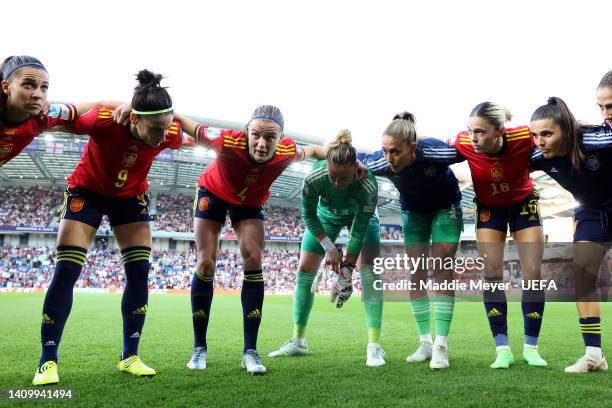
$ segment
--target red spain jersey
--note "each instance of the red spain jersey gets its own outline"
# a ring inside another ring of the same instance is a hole
[[[198,184],[226,202],[235,205],[250,207],[261,207],[270,196],[269,187],[292,162],[303,159],[304,152],[292,139],[284,138],[278,143],[273,158],[265,163],[259,164],[252,160],[248,152],[248,137],[244,132],[232,130],[222,130],[208,129],[208,125],[202,124],[196,128],[196,142],[216,150],[217,156],[206,168],[198,180]]]
[[[517,203],[529,195],[533,190],[533,183],[529,176],[528,163],[532,150],[535,146],[531,136],[529,127],[522,126],[514,128],[507,128],[502,148],[498,154],[492,155],[476,152],[471,144],[469,135],[467,131],[460,132],[454,143],[456,150],[468,161],[470,169],[475,193],[478,202],[488,206],[503,207]]]
[[[16,156],[31,143],[34,138],[49,128],[60,125],[64,125],[73,121],[76,115],[76,109],[73,105],[57,104],[51,104],[48,114],[31,117],[23,123],[15,127],[5,126],[0,123],[0,167]]]
[[[69,127],[72,132],[78,134],[88,134],[90,137],[80,161],[75,170],[68,178],[68,184],[69,188],[80,187],[107,196],[115,198],[130,198],[144,193],[148,187],[147,175],[156,156],[166,148],[177,149],[182,145],[182,131],[180,122],[174,121],[167,133],[165,139],[158,147],[150,146],[143,141],[133,137],[128,127],[114,122],[112,115],[113,110],[98,106],[78,118]]]

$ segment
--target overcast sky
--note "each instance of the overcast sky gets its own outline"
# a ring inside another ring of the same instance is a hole
[[[527,123],[533,110],[551,96],[561,96],[580,119],[600,123],[599,111],[595,103],[595,89],[603,74],[612,67],[611,1],[535,1],[295,1],[115,1],[40,1],[2,2],[2,55],[29,54],[40,58],[51,73],[50,99],[78,102],[105,99],[129,100],[138,69],[147,68],[165,75],[176,109],[182,113],[245,122],[258,104],[276,104],[285,114],[286,129],[330,140],[340,128],[350,128],[358,145],[378,148],[381,133],[395,113],[407,109],[416,115],[419,134],[448,138],[464,128],[471,108],[486,99],[505,105],[515,114],[514,125]]]

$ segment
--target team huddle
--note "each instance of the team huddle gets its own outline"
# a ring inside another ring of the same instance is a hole
[[[68,179],[57,239],[57,260],[54,274],[44,300],[41,327],[42,350],[33,385],[58,384],[58,349],[72,305],[73,291],[103,215],[108,216],[122,256],[127,282],[122,296],[123,349],[117,369],[138,376],[153,376],[157,372],[142,361],[137,352],[148,308],[148,279],[152,241],[146,178],[156,156],[165,149],[204,146],[216,152],[216,158],[201,172],[193,208],[197,262],[191,285],[191,298],[194,344],[188,369],[205,370],[208,354],[207,338],[220,233],[228,213],[238,240],[244,268],[241,294],[244,340],[241,367],[251,374],[267,373],[256,347],[264,300],[264,216],[262,210],[272,184],[291,163],[313,157],[318,160],[303,182],[301,198],[302,216],[306,229],[302,239],[293,303],[294,324],[292,338],[268,356],[274,358],[308,354],[306,328],[321,278],[320,266],[323,260],[336,275],[330,298],[339,309],[353,295],[353,271],[359,270],[368,335],[366,365],[384,366],[386,355],[380,343],[384,294],[374,288],[373,260],[380,256],[380,227],[377,213],[378,189],[375,175],[388,178],[400,194],[404,247],[408,256],[455,257],[463,227],[460,184],[449,166],[467,160],[476,196],[476,238],[479,252],[485,261],[484,278],[486,282],[501,282],[504,246],[509,229],[518,249],[524,281],[539,280],[545,243],[537,192],[528,173],[541,169],[573,195],[579,205],[575,210],[574,267],[579,324],[586,349],[584,355],[564,370],[570,374],[608,369],[601,345],[601,316],[596,286],[597,272],[612,239],[612,110],[612,70],[603,76],[595,94],[605,122],[597,127],[579,123],[561,98],[552,98],[534,111],[529,126],[505,127],[511,116],[506,108],[487,101],[476,106],[469,115],[467,130],[459,132],[454,143],[417,136],[414,116],[406,111],[395,116],[382,135],[380,151],[359,153],[351,144],[351,133],[343,129],[329,146],[300,146],[285,135],[282,111],[272,105],[259,105],[242,131],[210,128],[175,112],[168,91],[160,85],[162,75],[140,70],[131,102],[101,101],[74,105],[47,103],[48,71],[38,59],[26,55],[6,58],[0,67],[0,167],[19,154],[35,137],[48,130],[90,136],[80,161]],[[432,369],[449,369],[448,339],[455,306],[455,291],[438,291],[431,300],[426,290],[411,290],[410,303],[419,336],[419,348],[405,359],[410,363],[428,362]],[[497,352],[491,368],[506,369],[515,361],[508,342],[506,293],[492,285],[483,291],[485,311]],[[521,302],[524,325],[523,359],[531,366],[547,366],[537,347],[545,306],[544,290],[532,288],[523,290]],[[345,225],[351,234],[345,252],[334,243]],[[433,270],[435,282],[452,282],[452,270]],[[429,271],[421,268],[414,273],[412,280],[426,281]],[[431,320],[432,309],[435,331],[433,339]]]

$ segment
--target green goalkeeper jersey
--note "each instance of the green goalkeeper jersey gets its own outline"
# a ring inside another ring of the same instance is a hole
[[[313,171],[305,177],[302,189],[302,218],[309,231],[315,236],[324,231],[321,220],[334,221],[350,227],[350,239],[347,247],[348,253],[359,254],[364,236],[371,218],[375,211],[378,197],[378,188],[376,180],[373,174],[369,171],[367,178],[360,180],[355,180],[346,188],[338,191],[328,176],[327,163],[324,159],[314,164]]]

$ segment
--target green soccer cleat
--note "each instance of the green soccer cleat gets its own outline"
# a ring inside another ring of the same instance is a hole
[[[32,384],[36,386],[45,385],[55,384],[59,383],[59,380],[57,368],[57,364],[54,360],[50,360],[45,362],[41,367],[37,368]]]
[[[494,363],[490,365],[491,368],[498,369],[505,369],[509,368],[512,363],[514,362],[513,355],[510,349],[497,349],[497,355],[496,359]]]
[[[523,350],[523,359],[527,362],[529,366],[543,367],[547,367],[547,362],[540,356],[537,348],[531,347],[525,347]]]
[[[126,372],[132,374],[136,376],[152,376],[156,375],[156,371],[152,368],[147,366],[137,355],[132,355],[120,361],[117,365],[117,369],[122,372]]]

